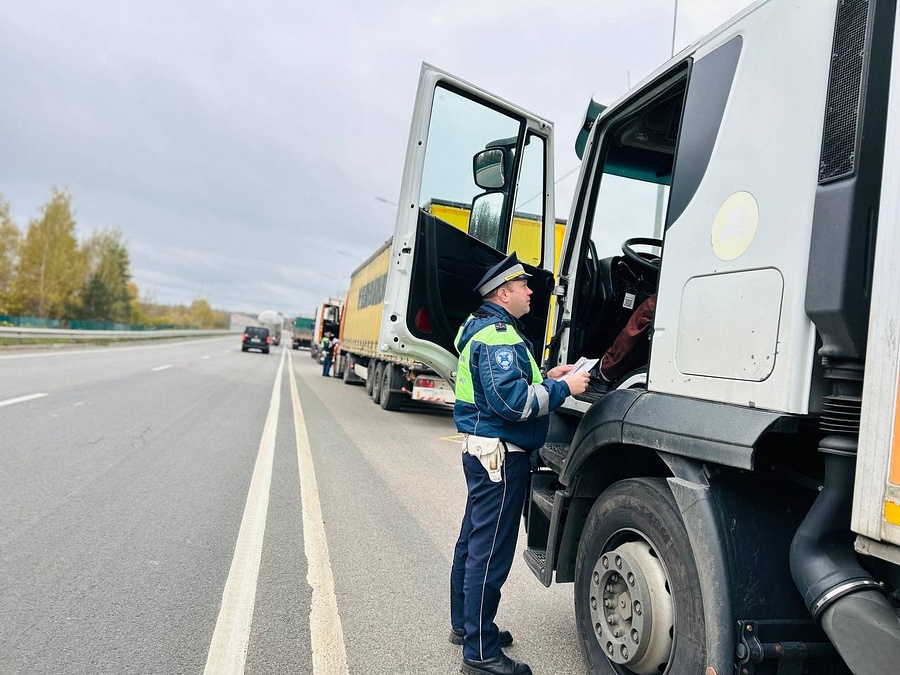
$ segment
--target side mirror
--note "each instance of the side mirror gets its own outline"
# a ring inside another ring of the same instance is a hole
[[[475,185],[484,190],[495,190],[505,188],[507,179],[504,168],[505,164],[505,150],[500,148],[491,148],[476,153],[473,158],[473,170]]]

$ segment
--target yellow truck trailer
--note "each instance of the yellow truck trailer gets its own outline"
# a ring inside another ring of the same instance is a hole
[[[398,410],[404,401],[421,401],[451,406],[455,401],[453,389],[447,382],[422,363],[400,356],[382,352],[378,340],[382,318],[383,302],[391,254],[391,239],[377,249],[371,257],[353,272],[341,322],[339,354],[335,364],[335,373],[341,373],[345,383],[351,384],[365,382],[367,394],[385,410]]]
[[[397,410],[405,399],[451,405],[455,400],[452,386],[423,363],[383,351],[379,343],[379,333],[383,316],[384,294],[390,269],[391,239],[383,244],[352,274],[350,288],[342,315],[339,356],[335,373],[341,373],[346,383],[359,383],[365,381],[367,393],[386,410]],[[540,223],[532,215],[515,213],[508,248],[517,252],[520,260],[530,264],[541,259]],[[490,233],[479,232],[472,222],[470,205],[444,200],[432,200],[428,207],[429,211],[474,238],[483,239]],[[556,223],[554,261],[565,229],[565,221],[558,219]],[[424,313],[416,319],[427,326],[430,318]]]

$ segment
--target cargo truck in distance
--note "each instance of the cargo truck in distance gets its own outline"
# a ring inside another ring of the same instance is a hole
[[[331,297],[321,303],[316,310],[312,347],[310,353],[311,357],[317,361],[322,362],[324,358],[321,348],[323,338],[328,332],[337,337],[340,329],[341,314],[343,305],[343,299]]]
[[[388,276],[391,244],[389,239],[374,252],[372,256],[352,273],[349,292],[345,303],[341,325],[339,353],[334,366],[336,374],[341,373],[346,384],[365,383],[367,394],[385,410],[396,411],[407,401],[417,401],[449,406],[455,402],[453,388],[429,367],[404,355],[384,352],[380,347],[379,337],[383,312],[384,291]]]
[[[591,674],[750,675],[794,673],[884,675],[900,672],[900,408],[900,263],[900,51],[895,0],[769,0],[755,3],[656,70],[598,116],[588,115],[576,146],[582,162],[556,275],[549,255],[529,265],[532,306],[523,323],[541,361],[547,320],[552,326],[545,366],[603,356],[637,307],[655,297],[654,321],[632,353],[633,367],[569,400],[551,418],[549,441],[537,454],[526,511],[526,562],[541,584],[574,583],[574,620],[586,670]],[[489,266],[508,254],[513,213],[528,209],[543,220],[543,251],[550,251],[554,206],[552,123],[427,64],[421,72],[396,218],[380,343],[396,354],[419,359],[452,381],[457,373],[453,336],[480,299],[468,291]],[[425,208],[436,199],[467,203],[485,219],[473,237]]]
[[[292,329],[292,348],[296,350],[304,348],[310,349],[312,345],[315,322],[314,318],[300,317],[296,317],[293,322]]]

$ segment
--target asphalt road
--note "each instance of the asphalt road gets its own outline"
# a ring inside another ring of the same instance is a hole
[[[426,407],[390,413],[373,404],[362,388],[324,377],[307,352],[273,348],[271,354],[242,353],[237,337],[174,343],[0,353],[0,674],[86,673],[422,674],[459,672],[460,648],[448,644],[448,575],[466,493],[452,419],[447,411]],[[528,662],[536,673],[584,673],[575,639],[571,585],[544,589],[518,557],[504,591],[498,622],[516,635],[509,655]]]

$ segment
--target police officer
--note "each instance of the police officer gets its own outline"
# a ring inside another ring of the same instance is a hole
[[[324,335],[322,341],[321,348],[323,355],[323,369],[322,376],[330,376],[330,371],[333,359],[332,352],[333,333],[329,332]]]
[[[464,645],[461,672],[470,675],[531,675],[529,665],[509,659],[500,648],[513,643],[509,631],[500,631],[494,622],[503,585],[510,571],[530,473],[530,454],[545,444],[549,423],[549,413],[560,407],[568,396],[583,393],[589,384],[589,373],[568,374],[572,365],[560,365],[550,370],[545,380],[533,356],[533,349],[519,321],[530,309],[529,275],[513,253],[486,273],[475,289],[483,298],[482,306],[465,320],[456,337],[456,346],[460,353],[454,414],[457,429],[464,434],[462,461],[469,494],[451,571],[451,642]]]

